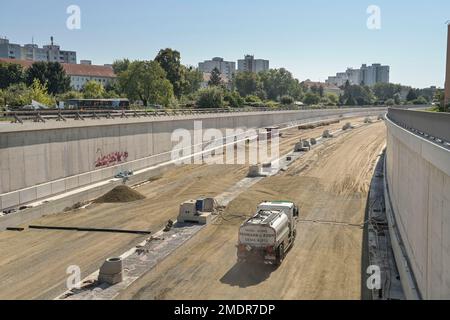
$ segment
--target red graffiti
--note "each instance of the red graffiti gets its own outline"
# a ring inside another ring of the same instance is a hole
[[[113,165],[126,161],[128,157],[128,152],[114,152],[107,155],[99,157],[95,162],[95,166],[96,168],[101,167]]]

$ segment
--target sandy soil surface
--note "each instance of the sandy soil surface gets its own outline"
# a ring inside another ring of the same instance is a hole
[[[68,266],[75,265],[80,267],[83,278],[99,268],[104,259],[121,254],[145,239],[137,235],[38,230],[27,229],[22,232],[0,232],[0,299],[51,299],[66,290],[65,283],[68,276],[66,272]],[[131,203],[115,204],[96,204],[85,209],[44,217],[31,224],[56,226],[106,228],[159,231],[169,219],[177,219],[179,205],[183,201],[201,196],[216,196],[226,190],[247,175],[248,165],[190,165],[172,168],[156,180],[137,189],[147,199]],[[342,123],[320,128],[300,131],[296,128],[287,131],[281,141],[281,153],[288,152],[301,137],[308,138],[320,136],[324,129],[334,130],[342,127]],[[232,236],[235,232],[235,226],[231,231]],[[229,252],[231,261],[234,255]]]
[[[132,285],[118,299],[361,299],[361,275],[363,231],[367,193],[373,170],[380,152],[385,142],[385,126],[381,121],[349,132],[324,144],[310,153],[281,175],[265,179],[241,195],[230,204],[221,219],[203,230],[189,242]],[[251,215],[262,200],[294,200],[301,208],[301,221],[298,226],[298,236],[295,244],[280,267],[240,264],[236,264],[236,248],[238,229],[245,217]]]

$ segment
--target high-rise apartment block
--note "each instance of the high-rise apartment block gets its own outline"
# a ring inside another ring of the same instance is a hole
[[[260,72],[269,70],[269,60],[257,59],[255,59],[253,55],[247,55],[243,58],[245,59],[238,60],[238,71],[259,73]]]
[[[210,74],[216,67],[220,72],[220,73],[226,77],[227,79],[232,80],[234,73],[235,75],[236,69],[236,62],[224,61],[224,59],[219,57],[216,57],[211,60],[207,60],[199,63],[199,71],[204,72],[202,73]]]
[[[51,37],[51,43],[40,48],[35,43],[22,45],[10,43],[8,39],[4,38],[0,38],[0,58],[33,61],[57,62],[61,63],[76,64],[77,60],[76,51],[69,51],[61,50],[59,46],[54,44],[53,37]]]
[[[389,83],[390,75],[390,67],[379,64],[374,64],[370,66],[363,64],[360,69],[349,68],[344,72],[337,73],[335,76],[330,76],[326,82],[340,87],[344,85],[348,82],[352,85],[364,85],[371,86],[377,83]]]

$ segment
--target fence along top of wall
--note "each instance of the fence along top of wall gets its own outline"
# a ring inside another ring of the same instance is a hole
[[[406,110],[393,108],[389,108],[388,113],[388,117],[397,124],[402,126],[409,130],[413,129],[433,137],[441,139],[447,142],[450,142],[450,113],[442,113],[422,111],[412,110]]]
[[[179,113],[155,116],[151,115],[147,116],[140,115],[136,116],[128,115],[127,118],[121,118],[120,115],[113,118],[108,118],[102,117],[98,119],[86,118],[84,120],[75,120],[71,119],[66,121],[49,120],[43,123],[37,123],[30,121],[23,122],[23,124],[17,123],[0,123],[0,133],[48,130],[70,128],[79,128],[95,126],[109,126],[121,124],[128,124],[141,123],[186,120],[196,120],[216,118],[224,118],[246,116],[284,114],[296,114],[300,113],[307,114],[313,112],[318,114],[335,113],[350,111],[361,111],[365,110],[370,111],[379,110],[380,112],[386,110],[386,108],[348,108],[344,109],[329,109],[307,110],[293,110],[271,111],[247,111],[224,113],[215,113],[185,114],[183,115]],[[100,117],[102,113],[98,113],[97,116]]]

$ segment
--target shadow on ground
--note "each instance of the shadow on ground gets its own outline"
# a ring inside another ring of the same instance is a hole
[[[233,286],[237,286],[241,288],[245,288],[257,285],[266,280],[270,277],[271,273],[275,271],[276,267],[272,265],[268,265],[252,263],[236,263],[220,280],[221,283],[227,284]]]

